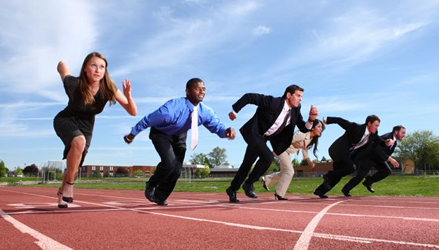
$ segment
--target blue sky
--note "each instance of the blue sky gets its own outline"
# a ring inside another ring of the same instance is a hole
[[[439,110],[439,45],[439,1],[323,1],[245,1],[190,0],[174,1],[150,1],[120,0],[96,1],[19,0],[0,2],[0,157],[9,169],[34,163],[40,165],[49,160],[62,159],[63,144],[55,134],[52,124],[53,117],[66,106],[67,100],[56,67],[60,60],[66,61],[72,73],[77,76],[84,57],[93,50],[103,53],[109,61],[109,73],[120,89],[122,80],[131,79],[133,96],[138,106],[138,117],[131,117],[118,105],[108,107],[97,117],[93,140],[85,164],[114,165],[157,165],[159,158],[148,137],[149,129],[140,134],[130,146],[121,139],[142,117],[155,110],[167,100],[185,95],[185,84],[189,78],[198,77],[204,80],[207,88],[205,103],[213,108],[223,123],[238,130],[254,113],[255,106],[247,106],[238,115],[238,119],[232,122],[227,115],[235,101],[248,92],[281,96],[286,86],[296,84],[305,89],[302,112],[306,118],[311,104],[318,106],[321,116],[336,116],[360,123],[370,114],[377,114],[381,119],[380,134],[390,131],[394,125],[403,124],[409,133],[418,130],[431,130],[438,136]],[[219,138],[200,127],[200,141],[196,151],[188,150],[185,158],[187,162],[193,153],[208,153],[216,146],[226,148],[229,163],[239,168],[246,146],[240,134],[234,141]],[[328,157],[328,146],[344,132],[336,125],[329,125],[321,138],[318,157]]]

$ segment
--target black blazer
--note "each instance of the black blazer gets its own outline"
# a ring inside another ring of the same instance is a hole
[[[327,124],[331,124],[335,123],[342,127],[346,132],[340,137],[330,146],[329,150],[329,154],[331,158],[335,161],[341,160],[348,156],[350,152],[350,148],[355,145],[360,141],[364,134],[366,129],[366,124],[359,124],[352,122],[350,122],[344,119],[336,117],[327,117]],[[371,153],[374,148],[374,145],[381,145],[383,142],[379,136],[375,133],[369,135],[368,141],[365,145],[361,147],[356,157],[365,157]]]
[[[259,107],[253,117],[240,128],[240,131],[244,139],[248,145],[255,145],[266,131],[273,125],[281,112],[285,102],[285,98],[251,93],[247,93],[240,98],[236,103],[232,105],[233,110],[237,113],[248,104],[253,104]],[[290,124],[283,129],[280,133],[269,138],[274,152],[279,155],[285,151],[290,146],[293,136],[296,124],[300,131],[305,133],[309,131],[306,127],[302,116],[300,112],[300,106],[296,108],[292,108],[291,115]]]
[[[372,158],[375,160],[380,161],[386,161],[393,153],[397,145],[397,142],[396,139],[392,147],[388,147],[385,145],[377,145],[374,150]],[[393,139],[393,134],[394,133],[390,132],[380,136],[381,139],[385,141],[388,139]]]

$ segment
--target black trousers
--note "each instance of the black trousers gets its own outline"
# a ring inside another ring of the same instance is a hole
[[[352,159],[356,158],[352,155],[346,154],[346,156],[339,160],[333,162],[333,170],[328,172],[326,176],[329,181],[330,186],[329,190],[324,184],[321,184],[317,189],[315,189],[320,191],[324,194],[329,191],[335,186],[336,186],[343,177],[348,175],[354,173],[356,169],[354,164],[354,160]]]
[[[155,187],[155,198],[160,201],[166,200],[172,192],[179,177],[180,177],[186,150],[186,142],[187,134],[186,132],[178,135],[169,136],[152,127],[150,134],[150,138],[162,161],[158,165],[154,173],[151,177],[148,183],[150,187]]]
[[[363,161],[359,161],[358,166],[357,164],[358,170],[358,171],[355,177],[351,178],[351,180],[347,183],[343,189],[347,191],[349,191],[359,184],[364,178],[366,178],[366,182],[371,185],[372,184],[376,182],[380,181],[384,179],[392,173],[392,171],[388,163],[386,162],[376,161],[370,160],[372,159],[368,159]],[[372,167],[374,167],[378,170],[374,175],[370,176],[368,176],[369,172]]]
[[[246,178],[247,178],[246,182],[249,184],[252,184],[258,180],[266,171],[270,166],[274,158],[272,152],[266,144],[268,138],[264,137],[259,137],[255,145],[247,145],[247,146],[243,161],[239,169],[231,183],[231,189],[236,192],[240,187]],[[257,159],[257,161],[253,169],[248,177],[247,176],[250,171],[253,164]]]

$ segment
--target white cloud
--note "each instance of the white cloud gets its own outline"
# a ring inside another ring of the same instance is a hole
[[[72,71],[80,67],[85,56],[89,52],[98,34],[95,24],[93,8],[88,1],[62,1],[50,0],[43,3],[30,1],[0,1],[0,42],[0,52],[3,56],[0,60],[0,73],[2,77],[0,84],[1,91],[12,93],[32,93],[53,100],[61,101],[65,99],[60,81],[56,68],[58,61],[65,60]]]
[[[255,28],[252,33],[257,36],[259,36],[267,34],[271,32],[271,29],[269,27],[263,26],[259,26]]]
[[[348,9],[342,15],[334,16],[329,16],[322,19],[322,25],[317,28],[312,29],[309,34],[309,40],[295,47],[286,54],[287,55],[282,62],[277,64],[271,69],[266,71],[265,75],[273,75],[277,72],[287,71],[291,69],[296,69],[305,66],[310,66],[320,72],[324,70],[327,71],[340,72],[359,64],[369,59],[382,53],[387,49],[401,45],[409,35],[431,24],[433,22],[418,12],[418,16],[412,16],[406,11],[403,13],[397,13],[397,18],[393,18],[393,15],[385,15],[381,12],[362,6],[361,8]]]
[[[173,8],[168,6],[161,6],[159,10],[153,12],[153,17],[160,22],[163,31],[155,34],[144,40],[140,40],[133,55],[131,62],[112,72],[112,76],[117,76],[141,70],[146,70],[162,68],[171,68],[177,65],[187,67],[202,56],[210,55],[212,51],[226,48],[232,43],[243,42],[239,38],[245,34],[240,28],[246,24],[241,23],[250,15],[260,8],[262,4],[252,1],[239,1],[222,5],[214,6],[207,9],[203,9],[203,13],[199,15],[179,16]],[[224,43],[228,43],[228,46],[224,47]]]

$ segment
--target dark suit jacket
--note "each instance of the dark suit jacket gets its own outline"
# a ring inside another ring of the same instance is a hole
[[[252,118],[239,129],[244,139],[248,145],[256,145],[256,139],[261,137],[275,122],[281,112],[285,102],[285,98],[251,93],[247,93],[240,98],[236,103],[232,105],[233,110],[237,113],[245,106],[248,104],[253,104],[258,106],[256,112]],[[309,131],[306,127],[302,116],[300,112],[300,106],[296,108],[292,108],[290,124],[283,129],[280,133],[269,138],[274,152],[279,155],[285,151],[290,146],[293,136],[296,124],[300,131],[305,133]]]
[[[393,153],[397,145],[397,143],[396,139],[393,145],[394,146],[388,147],[385,145],[376,145],[376,146],[373,152],[372,159],[376,161],[386,161]],[[392,131],[381,136],[380,137],[382,140],[393,139],[393,135]]]
[[[340,137],[330,146],[329,150],[329,154],[331,158],[335,161],[341,160],[349,156],[350,148],[355,145],[360,141],[364,134],[366,129],[366,124],[359,124],[352,122],[350,122],[344,119],[336,117],[327,117],[327,124],[331,124],[335,123],[342,127],[346,132]],[[359,149],[357,157],[362,158],[368,156],[374,148],[374,145],[381,145],[383,142],[379,136],[375,133],[370,135],[367,143]]]

